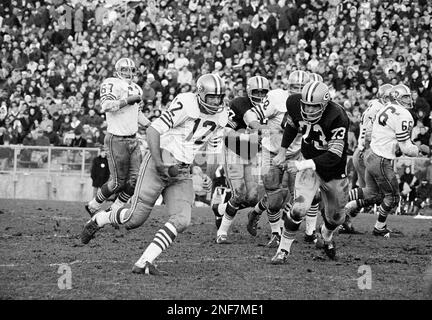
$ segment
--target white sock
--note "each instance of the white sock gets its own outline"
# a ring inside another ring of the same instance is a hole
[[[149,245],[145,250],[145,251],[139,259],[135,264],[138,267],[143,268],[145,264],[147,261],[151,263],[162,253],[162,249],[159,246],[152,242]]]
[[[277,251],[285,250],[288,252],[290,252],[291,247],[295,239],[295,232],[290,232],[285,230],[285,228],[284,227],[282,234],[282,235],[279,246]]]
[[[279,234],[280,236],[281,232],[281,226],[280,222],[281,220],[276,221],[278,222],[269,222],[271,229],[272,234],[275,233]]]
[[[317,215],[318,211],[318,205],[313,205],[315,206],[311,206],[311,207],[307,213],[305,219],[305,225],[306,223],[305,229],[305,233],[308,235],[312,235],[316,228]]]
[[[93,220],[97,223],[99,227],[103,227],[106,225],[111,223],[110,218],[110,212],[108,212],[104,210],[103,210],[101,211],[100,211],[94,215]]]
[[[375,226],[376,229],[382,229],[386,226],[386,222],[382,222],[376,221]]]
[[[116,198],[115,202],[112,204],[110,208],[112,209],[110,210],[116,210],[122,206],[126,204],[126,203],[122,201],[118,198]]]
[[[333,231],[327,229],[325,225],[326,224],[323,224],[321,229],[321,233],[323,238],[325,242],[330,242],[332,239],[333,235]]]
[[[222,221],[220,226],[217,232],[217,236],[223,235],[227,235],[230,227],[234,220],[234,217],[229,216],[228,214],[224,214],[222,218]]]
[[[139,259],[135,264],[138,267],[143,268],[147,261],[153,263],[156,258],[172,244],[177,235],[177,231],[175,227],[168,221],[155,235],[153,240],[146,249],[142,255]]]
[[[227,201],[226,203],[220,204],[218,206],[218,212],[220,216],[222,216],[226,213]]]

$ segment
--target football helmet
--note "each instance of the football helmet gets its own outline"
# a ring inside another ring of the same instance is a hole
[[[264,77],[260,76],[255,76],[248,79],[246,88],[247,94],[253,106],[255,106],[263,103],[267,94],[268,93],[270,89],[270,85],[268,80]]]
[[[405,85],[401,84],[400,84],[393,86],[394,87],[389,90],[389,95],[390,101],[406,108],[409,109],[413,108],[413,103],[410,89]]]
[[[214,74],[204,74],[198,79],[196,84],[197,88],[197,96],[199,104],[201,111],[207,114],[215,114],[222,111],[224,107],[225,85],[224,82],[218,75]]]
[[[291,72],[288,78],[288,89],[291,95],[292,94],[300,94],[305,84],[309,82],[309,76],[307,72],[299,70],[298,70]]]
[[[127,58],[122,58],[117,61],[115,65],[115,69],[117,77],[123,80],[130,81],[132,81],[134,74],[135,76],[136,69],[135,64],[131,59]]]
[[[330,99],[330,95],[328,86],[322,82],[318,81],[308,82],[302,89],[301,106],[301,113],[303,120],[309,123],[314,124],[318,122],[321,118]],[[308,107],[314,107],[314,110],[308,110]]]
[[[378,88],[377,97],[380,101],[384,104],[390,101],[389,96],[390,91],[393,87],[393,85],[389,84],[383,84]]]
[[[322,76],[317,73],[310,72],[308,73],[309,77],[309,81],[319,81],[323,82],[323,80]]]

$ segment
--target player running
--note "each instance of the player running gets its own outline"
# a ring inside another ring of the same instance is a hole
[[[247,134],[246,131],[250,123],[249,117],[247,115],[251,113],[251,108],[256,107],[262,104],[269,90],[269,81],[265,78],[261,76],[255,76],[248,79],[247,86],[247,97],[236,97],[230,103],[229,113],[230,117],[225,132],[224,163],[227,181],[230,188],[232,196],[228,202],[216,205],[212,208],[216,218],[217,234],[216,243],[221,244],[230,243],[227,236],[229,229],[233,222],[238,210],[256,205],[259,199],[259,167],[260,165],[258,151],[258,137],[257,133]]]
[[[295,177],[295,173],[290,173],[283,170],[280,166],[273,163],[275,161],[279,164],[288,160],[301,160],[301,141],[302,137],[300,132],[290,145],[288,149],[280,151],[281,142],[288,115],[287,109],[296,108],[296,105],[287,105],[288,97],[294,95],[298,96],[297,100],[288,100],[297,102],[297,108],[300,108],[300,100],[302,88],[310,81],[307,73],[303,71],[294,71],[289,76],[288,80],[289,86],[288,91],[280,89],[271,90],[268,94],[265,103],[252,109],[250,127],[263,130],[266,134],[262,140],[262,155],[264,172],[263,173],[263,179],[266,195],[255,207],[248,215],[248,230],[251,235],[256,236],[257,232],[257,226],[261,213],[266,210],[271,229],[272,235],[267,247],[278,247],[281,236],[282,209],[285,202],[293,197]],[[318,202],[311,207],[306,216],[306,228],[305,241],[312,242],[316,239],[315,232],[316,219],[318,210]],[[267,117],[267,122],[264,126],[258,122]]]
[[[349,119],[343,108],[338,104],[330,100],[329,88],[323,82],[315,81],[306,84],[302,90],[301,99],[301,104],[299,108],[288,108],[288,114],[281,147],[287,149],[300,131],[302,135],[301,153],[306,160],[298,161],[288,161],[286,167],[289,172],[297,173],[295,181],[294,201],[291,208],[289,202],[286,208],[287,213],[284,217],[284,229],[281,241],[276,253],[271,262],[275,264],[285,263],[291,251],[291,247],[300,224],[310,207],[319,188],[321,189],[321,196],[325,206],[324,223],[320,229],[324,251],[333,260],[337,254],[333,239],[334,230],[343,223],[345,215],[344,207],[348,199],[348,181],[345,171],[347,157],[346,152],[348,145],[347,141],[349,124]],[[295,95],[287,99],[299,99]],[[297,105],[288,101],[287,101],[287,105]]]
[[[371,138],[373,121],[376,115],[389,101],[389,93],[393,86],[390,84],[384,84],[379,87],[376,99],[369,100],[368,107],[363,114],[360,125],[360,132],[358,141],[358,145],[353,155],[353,165],[358,177],[358,185],[361,189],[366,187],[365,180],[365,171],[366,169],[364,161],[365,156],[370,148],[370,142]],[[359,213],[360,205],[357,210],[353,210],[346,216],[344,224],[340,227],[339,233],[344,233],[353,234],[358,233],[354,228],[351,221]],[[354,188],[349,194],[357,192]],[[356,197],[350,195],[350,199]]]
[[[81,240],[84,244],[88,243],[99,229],[108,224],[123,225],[128,229],[133,229],[139,227],[147,220],[158,198],[162,193],[170,219],[157,233],[142,255],[134,265],[132,272],[137,273],[156,275],[163,274],[154,264],[154,260],[171,245],[178,234],[182,232],[189,226],[191,218],[191,210],[194,199],[194,193],[190,171],[191,165],[197,152],[206,146],[213,151],[218,148],[222,141],[223,131],[228,121],[228,113],[223,103],[225,85],[219,76],[212,74],[207,74],[200,77],[197,81],[197,93],[182,93],[177,95],[168,108],[161,116],[153,122],[147,130],[147,137],[149,150],[145,155],[141,166],[135,192],[129,204],[111,212],[103,211],[98,212],[85,226],[81,234]]]
[[[115,63],[116,76],[105,79],[102,83],[100,88],[101,104],[101,110],[106,113],[107,131],[104,141],[104,145],[107,155],[110,173],[110,178],[99,190],[94,198],[85,205],[86,210],[92,216],[101,209],[102,203],[112,195],[118,192],[118,196],[111,207],[114,211],[126,203],[133,194],[142,157],[139,145],[139,141],[136,136],[138,129],[138,125],[147,126],[150,122],[139,109],[139,103],[142,98],[142,89],[132,81],[135,73],[135,65],[133,61],[127,58],[121,58]]]
[[[379,214],[372,233],[377,236],[390,237],[391,230],[387,228],[386,221],[388,214],[398,205],[400,198],[399,188],[395,172],[393,166],[393,161],[396,157],[398,147],[405,156],[416,157],[420,153],[429,154],[429,146],[423,145],[418,147],[411,142],[411,132],[414,121],[412,116],[408,109],[412,109],[413,105],[410,89],[406,86],[402,84],[397,84],[389,91],[390,102],[376,114],[375,120],[373,121],[370,147],[370,151],[365,156],[366,170],[365,174],[366,188],[359,188],[353,189],[350,193],[350,201],[346,206],[348,215],[352,216],[352,212],[358,210],[359,207],[376,203],[379,207],[378,210]]]

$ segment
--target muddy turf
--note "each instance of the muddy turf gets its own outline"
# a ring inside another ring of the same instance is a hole
[[[156,207],[149,219],[142,227],[131,231],[119,230],[107,226],[86,246],[81,244],[78,236],[88,217],[81,203],[73,203],[49,201],[19,201],[0,199],[0,299],[242,299],[432,299],[432,294],[426,288],[432,275],[426,276],[428,268],[432,268],[432,220],[419,220],[404,216],[389,216],[389,227],[400,230],[405,236],[387,239],[374,237],[371,232],[375,219],[375,215],[361,214],[356,221],[357,229],[366,233],[362,235],[336,235],[338,261],[330,261],[321,250],[303,242],[303,225],[293,246],[293,252],[287,265],[274,266],[268,263],[276,250],[265,248],[270,230],[265,215],[261,218],[258,236],[254,238],[246,232],[246,210],[239,212],[230,234],[231,245],[216,245],[215,240],[216,231],[212,212],[207,208],[194,208],[191,225],[157,261],[158,267],[170,275],[163,277],[156,277],[131,274],[132,267],[156,232],[168,218],[163,207]],[[59,269],[62,264],[68,264],[72,274],[71,283],[72,289],[59,289]],[[363,264],[371,267],[371,289],[359,290],[359,269]]]

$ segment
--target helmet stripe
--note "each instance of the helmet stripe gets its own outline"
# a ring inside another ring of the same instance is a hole
[[[315,86],[312,90],[311,94],[311,98],[313,98],[314,93],[319,86],[320,84],[320,82],[316,81],[316,85]]]
[[[299,83],[302,84],[304,79],[303,80],[304,76],[302,71],[299,71]]]
[[[256,77],[257,81],[257,89],[260,89],[261,87],[261,81],[262,83],[260,76],[258,76]]]
[[[309,102],[313,102],[312,99],[313,94],[316,88],[319,84],[319,82],[315,81],[310,84],[307,92],[306,99]]]
[[[218,81],[218,78],[215,76],[217,75],[211,74],[215,82],[216,92],[216,94],[220,94],[220,85]]]

